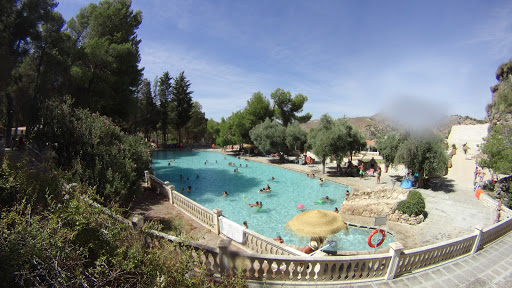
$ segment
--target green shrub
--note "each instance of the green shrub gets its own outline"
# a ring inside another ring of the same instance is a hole
[[[67,199],[58,205],[49,205],[47,209],[34,213],[26,202],[18,203],[10,208],[1,208],[0,227],[0,287],[178,287],[247,287],[243,273],[232,275],[224,275],[221,281],[214,280],[204,266],[199,266],[192,254],[192,248],[149,236],[143,231],[135,230],[106,215],[98,208],[94,207],[79,199],[77,193],[69,193]]]
[[[32,137],[35,143],[42,150],[49,145],[56,155],[55,160],[57,167],[70,173],[73,177],[73,181],[93,187],[101,203],[108,206],[114,203],[129,204],[140,190],[140,183],[144,175],[144,171],[149,169],[151,161],[151,146],[139,135],[130,135],[123,132],[110,118],[82,109],[72,109],[72,99],[66,98],[61,101],[48,101],[45,105],[43,112],[43,121]]]
[[[409,192],[407,199],[400,202],[399,203],[397,207],[397,210],[411,216],[415,216],[423,214],[425,211],[426,206],[425,201],[422,195],[419,191],[413,190]]]

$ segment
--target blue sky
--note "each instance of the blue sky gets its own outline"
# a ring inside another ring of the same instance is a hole
[[[303,111],[312,113],[315,120],[326,113],[336,118],[341,117],[371,116],[388,107],[404,107],[412,114],[428,111],[471,116],[482,120],[486,115],[485,108],[492,98],[489,87],[496,84],[495,73],[499,65],[510,60],[512,55],[512,1],[304,1],[210,1],[132,0],[132,8],[143,12],[143,21],[136,33],[141,41],[140,50],[145,77],[152,81],[167,70],[173,77],[183,71],[192,84],[193,99],[200,102],[207,117],[217,120],[243,108],[254,92],[260,91],[270,99],[270,93],[277,88],[309,96]],[[68,20],[91,1],[79,0],[61,0],[57,10]]]

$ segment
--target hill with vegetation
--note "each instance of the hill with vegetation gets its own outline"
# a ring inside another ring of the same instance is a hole
[[[357,117],[347,118],[349,123],[363,133],[366,139],[376,139],[380,136],[386,135],[388,133],[401,130],[402,128],[391,119],[383,114],[374,114],[376,115],[365,117]],[[448,137],[452,126],[457,125],[470,125],[487,123],[487,121],[473,118],[469,116],[453,115],[446,116],[436,127],[432,128],[445,137]],[[319,120],[315,119],[301,125],[307,132],[318,125]]]

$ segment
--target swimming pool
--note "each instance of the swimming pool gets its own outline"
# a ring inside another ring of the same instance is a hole
[[[247,220],[249,229],[271,238],[281,235],[286,243],[302,246],[306,244],[307,239],[299,239],[291,233],[285,230],[285,224],[300,212],[297,208],[297,204],[303,204],[307,210],[316,209],[333,210],[341,205],[344,199],[346,190],[352,191],[350,187],[327,181],[321,186],[318,181],[318,177],[314,179],[301,173],[269,165],[237,158],[237,157],[214,152],[188,151],[155,151],[152,156],[155,176],[164,181],[168,181],[175,186],[176,191],[185,190],[191,185],[191,192],[183,192],[187,197],[211,210],[218,208],[222,210],[224,216],[237,223],[241,224]],[[351,227],[348,234],[341,232],[333,237],[338,242],[334,250],[355,251],[374,250],[367,245],[367,238],[371,230]],[[253,208],[246,205],[260,200],[263,204],[263,209]],[[271,193],[258,193],[258,190],[263,188],[268,184],[271,188]],[[319,200],[326,196],[335,201],[331,203],[319,203]],[[388,235],[382,247],[386,247],[389,243],[393,242],[392,236]],[[236,168],[227,164],[231,162],[240,172],[232,172]],[[222,197],[223,191],[227,191],[228,197]]]

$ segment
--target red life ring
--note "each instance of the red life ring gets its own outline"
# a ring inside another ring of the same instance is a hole
[[[311,160],[311,157],[309,156],[307,157],[306,158],[306,163],[310,164]]]
[[[382,245],[385,240],[386,235],[384,230],[380,229],[375,229],[369,236],[367,241],[369,246],[373,248],[380,247],[378,246]],[[373,244],[372,241],[371,242],[373,236],[377,234],[378,233],[379,233],[383,236],[377,244]]]

